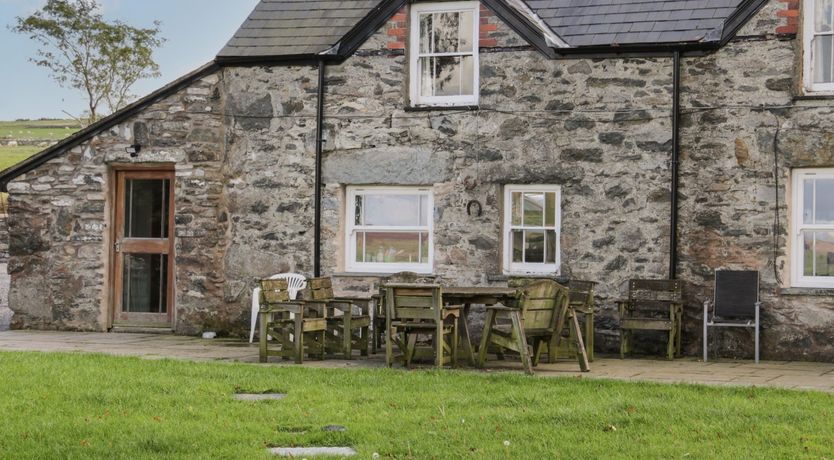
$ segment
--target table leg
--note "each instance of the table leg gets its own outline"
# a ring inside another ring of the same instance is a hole
[[[459,332],[461,340],[461,348],[471,366],[476,366],[475,358],[475,354],[472,346],[470,333],[467,319],[470,306],[470,304],[465,304],[462,313],[460,332]]]

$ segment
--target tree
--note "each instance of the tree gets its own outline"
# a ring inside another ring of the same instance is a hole
[[[29,58],[34,63],[49,70],[52,78],[62,86],[79,90],[84,94],[88,104],[88,124],[98,120],[104,105],[111,112],[121,109],[134,97],[129,90],[139,79],[160,76],[159,67],[153,58],[153,51],[164,43],[165,39],[160,37],[160,22],[155,20],[153,28],[137,28],[120,21],[107,22],[101,15],[98,3],[94,0],[48,0],[45,6],[26,18],[16,17],[17,24],[10,29],[15,32],[27,35],[41,44],[36,57]]]

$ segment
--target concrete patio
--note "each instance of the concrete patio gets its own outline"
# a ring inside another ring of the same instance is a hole
[[[577,362],[569,361],[540,365],[536,374],[543,377],[564,376],[672,383],[679,382],[713,385],[752,386],[812,390],[834,393],[834,363],[765,361],[757,365],[750,361],[720,361],[704,363],[690,357],[672,361],[648,359],[620,359],[602,357],[593,362],[590,373],[579,373]],[[257,344],[249,344],[240,340],[220,339],[206,340],[199,338],[169,335],[16,331],[0,332],[0,351],[80,352],[142,357],[152,359],[166,358],[205,361],[226,361],[256,363],[258,354]],[[351,360],[308,361],[305,366],[321,368],[378,368],[384,366],[384,352],[367,358]],[[488,371],[522,370],[519,363],[490,361]],[[294,365],[272,357],[269,365]]]

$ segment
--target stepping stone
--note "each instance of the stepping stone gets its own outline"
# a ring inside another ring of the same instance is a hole
[[[358,454],[355,450],[349,447],[296,447],[294,448],[273,448],[269,449],[270,453],[276,456],[294,458],[301,458],[306,456],[310,457],[317,456],[336,456],[349,457]]]
[[[339,425],[328,425],[324,427],[323,426],[323,431],[328,432],[343,432],[347,431],[347,428],[343,426]]]
[[[239,394],[234,394],[234,399],[241,401],[256,401],[275,400],[279,400],[283,399],[288,395],[277,393],[253,394],[237,393]]]

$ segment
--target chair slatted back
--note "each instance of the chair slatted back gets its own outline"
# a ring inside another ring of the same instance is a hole
[[[376,309],[376,313],[377,317],[384,317],[386,310],[385,304],[386,300],[386,295],[384,286],[390,284],[437,284],[437,278],[433,276],[428,276],[419,274],[412,272],[398,272],[380,280],[379,291],[379,296],[380,302],[377,302]]]
[[[568,284],[570,299],[570,305],[578,307],[589,307],[593,305],[594,297],[594,291],[596,283],[591,281],[577,280],[571,279]]]
[[[671,303],[681,303],[683,299],[682,281],[678,280],[656,280],[634,279],[629,281],[629,300],[632,309],[639,310],[654,310],[667,309]]]
[[[715,291],[714,316],[729,318],[753,318],[755,314],[755,306],[759,299],[759,283],[760,277],[758,271],[744,271],[720,270],[715,272]]]
[[[520,306],[525,329],[555,329],[560,313],[567,309],[569,294],[567,289],[552,280],[534,280],[522,288],[522,294]]]
[[[304,299],[310,301],[319,301],[332,299],[334,298],[332,285],[332,281],[330,277],[320,277],[308,280],[307,286],[303,293]]]
[[[442,290],[440,285],[402,284],[385,284],[384,288],[386,293],[386,304],[388,308],[388,313],[395,319],[405,321],[440,321],[442,306]]]
[[[261,290],[260,297],[260,301],[261,305],[268,305],[282,302],[286,302],[290,300],[287,280],[283,279],[266,279],[259,282]]]

